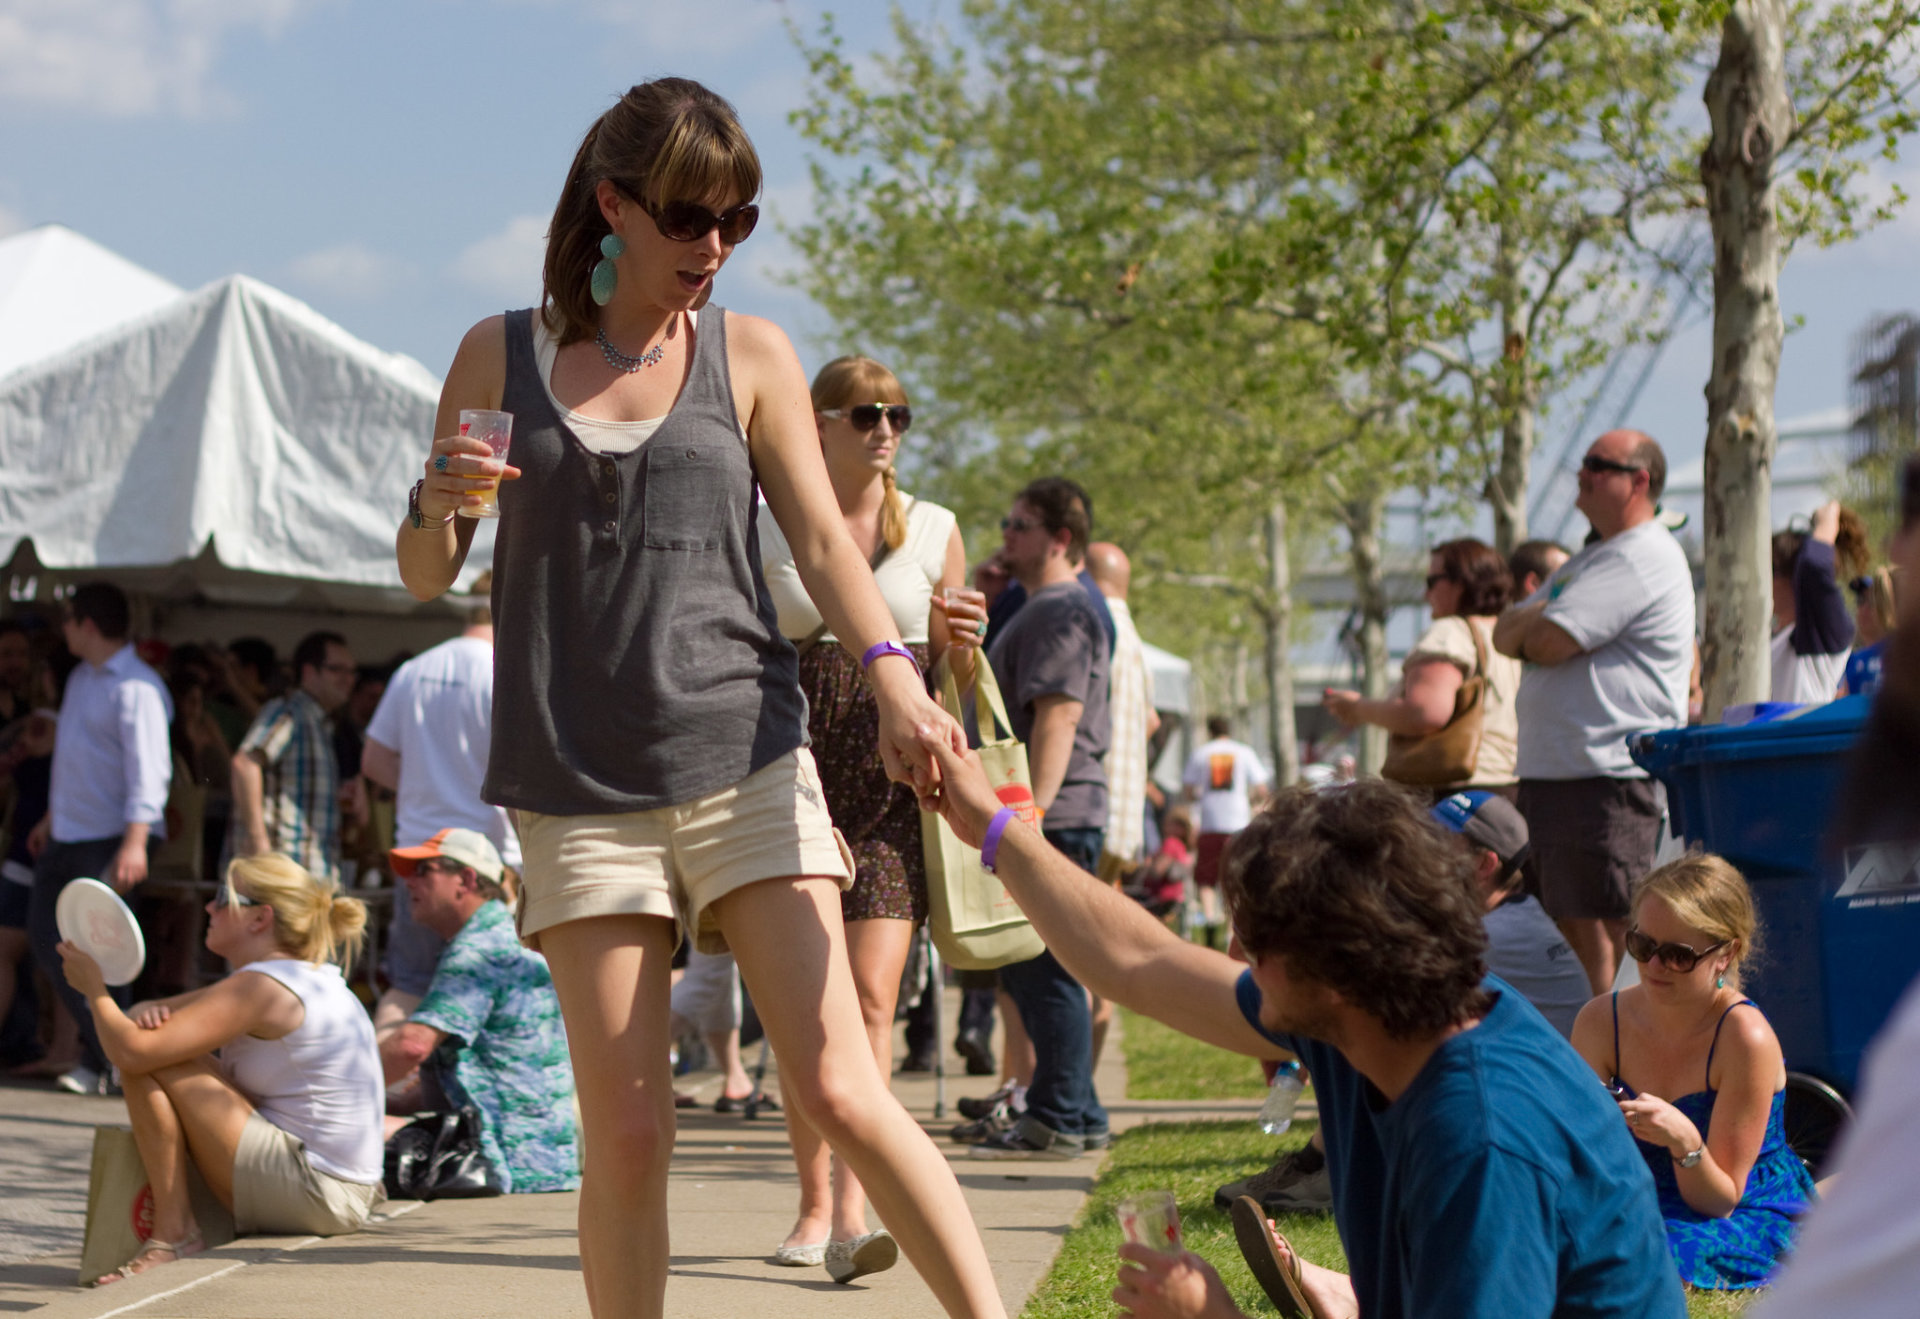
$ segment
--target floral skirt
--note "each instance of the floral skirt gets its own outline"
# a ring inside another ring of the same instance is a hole
[[[809,703],[809,730],[830,816],[846,841],[856,862],[854,886],[841,895],[843,920],[879,919],[925,920],[929,906],[918,801],[909,787],[889,781],[878,748],[878,709],[857,660],[837,643],[821,642],[800,658],[800,683]],[[924,643],[910,646],[923,671],[929,666],[929,647]]]

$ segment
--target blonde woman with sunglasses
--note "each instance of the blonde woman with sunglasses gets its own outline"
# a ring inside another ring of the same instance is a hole
[[[1760,930],[1750,892],[1740,872],[1720,857],[1695,852],[1661,867],[1635,885],[1624,947],[1640,965],[1639,984],[1590,1001],[1577,1019],[1571,1041],[1611,1092],[1652,1173],[1672,1252],[1684,1283],[1699,1289],[1747,1289],[1764,1285],[1791,1242],[1796,1218],[1814,1198],[1812,1181],[1784,1135],[1785,1067],[1779,1042],[1760,1009],[1740,991],[1739,967],[1756,953]]]
[[[239,1232],[328,1236],[358,1231],[381,1196],[385,1089],[370,1019],[343,977],[364,937],[366,910],[358,900],[341,897],[285,855],[265,854],[234,860],[208,908],[207,948],[227,960],[233,972],[211,986],[122,1011],[111,996],[94,959],[71,943],[59,944],[67,980],[88,1002],[107,1058],[120,1073],[133,1134],[154,1195],[152,1233],[126,1265],[96,1281],[109,1284],[206,1249],[188,1194],[189,1160],[214,1196],[231,1209]]]
[[[485,320],[466,335],[447,376],[430,456],[396,543],[402,579],[423,600],[450,589],[465,560],[485,488],[500,484],[492,604],[497,623],[492,752],[482,796],[515,811],[525,860],[519,933],[547,957],[565,1020],[584,1128],[579,1242],[589,1304],[598,1319],[649,1319],[663,1313],[669,1258],[666,1189],[676,1119],[669,1067],[669,961],[680,936],[708,954],[731,950],[780,1063],[785,1096],[855,1172],[893,1237],[950,1315],[1003,1313],[984,1249],[952,1171],[877,1069],[848,960],[840,900],[854,869],[825,804],[809,741],[795,649],[780,633],[759,557],[768,515],[793,549],[797,572],[832,634],[859,664],[878,711],[877,751],[891,777],[931,794],[938,776],[917,729],[964,748],[961,730],[933,701],[834,496],[798,357],[777,327],[709,302],[715,277],[756,223],[760,162],[730,105],[698,83],[670,77],[635,86],[591,127],[576,154],[549,229],[542,306]],[[502,461],[459,431],[466,408],[513,413],[512,446]]]

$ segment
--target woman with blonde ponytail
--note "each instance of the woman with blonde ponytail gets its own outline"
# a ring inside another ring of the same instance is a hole
[[[206,988],[121,1010],[107,991],[96,961],[69,942],[60,945],[68,981],[88,1000],[107,1058],[120,1073],[133,1132],[154,1195],[151,1235],[125,1265],[96,1282],[112,1283],[206,1249],[188,1197],[188,1160],[245,1233],[334,1235],[359,1230],[381,1196],[384,1084],[370,1020],[342,973],[363,940],[367,914],[362,902],[340,896],[285,855],[263,854],[234,860],[208,908],[207,948],[226,959],[233,973]]]
[[[492,604],[497,624],[492,751],[482,797],[516,812],[524,859],[519,933],[547,959],[565,1022],[582,1121],[580,1251],[589,1306],[598,1319],[650,1319],[663,1313],[669,1262],[667,1183],[676,1116],[669,1066],[670,958],[683,936],[708,955],[731,951],[778,1058],[785,1098],[856,1172],[901,1249],[951,1316],[1005,1313],[982,1243],[948,1161],[886,1088],[849,966],[840,894],[854,882],[854,861],[823,799],[794,645],[781,635],[759,548],[777,530],[793,551],[796,573],[870,696],[874,754],[891,777],[932,798],[940,772],[922,737],[965,751],[961,728],[928,696],[916,656],[869,569],[880,502],[864,515],[869,539],[858,544],[837,500],[796,353],[779,327],[708,301],[718,272],[757,225],[761,164],[732,107],[697,81],[667,77],[633,86],[588,131],[570,166],[548,233],[542,305],[489,318],[470,329],[448,370],[433,441],[395,546],[402,579],[421,600],[447,591],[465,563],[482,491],[499,482]],[[459,430],[463,409],[504,409],[516,419],[504,461]]]
[[[928,897],[918,804],[910,788],[890,781],[878,750],[879,712],[852,656],[836,643],[798,575],[792,551],[777,527],[766,527],[761,540],[762,563],[782,631],[800,650],[800,681],[808,700],[809,731],[828,809],[855,857],[855,882],[839,899],[847,952],[874,1058],[884,1076],[892,1069],[892,1030],[898,989],[916,924],[927,917]],[[984,594],[964,588],[966,557],[955,517],[949,510],[898,491],[894,463],[912,416],[905,391],[890,369],[867,357],[842,357],[821,368],[810,390],[822,455],[849,536],[867,558],[896,626],[925,673],[945,655],[963,692],[973,683],[986,612]],[[858,1179],[791,1103],[786,1120],[802,1184],[799,1218],[773,1259],[791,1267],[824,1264],[837,1282],[890,1268],[896,1249],[887,1231],[867,1231],[864,1193]]]

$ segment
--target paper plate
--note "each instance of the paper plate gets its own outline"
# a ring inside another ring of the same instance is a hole
[[[61,938],[76,945],[96,960],[108,985],[121,986],[131,983],[143,969],[145,957],[144,939],[135,915],[110,886],[94,879],[83,878],[72,881],[62,890],[56,904],[56,921]]]

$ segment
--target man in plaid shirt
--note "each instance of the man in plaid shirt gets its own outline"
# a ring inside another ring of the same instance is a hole
[[[291,857],[317,878],[337,883],[340,851],[340,777],[334,751],[330,716],[341,708],[350,696],[356,671],[353,656],[341,635],[322,631],[306,636],[292,654],[297,686],[284,695],[264,703],[233,758],[233,819],[230,850],[237,856],[277,851]]]

